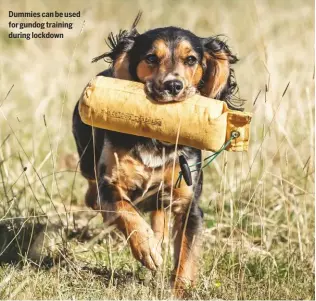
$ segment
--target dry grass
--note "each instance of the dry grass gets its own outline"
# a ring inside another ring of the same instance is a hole
[[[146,1],[8,1],[1,3],[0,103],[0,262],[14,260],[14,264],[0,264],[0,299],[71,299],[146,299],[169,298],[168,281],[171,265],[168,259],[165,278],[160,271],[155,276],[147,272],[133,259],[122,237],[117,233],[103,229],[101,220],[81,204],[86,184],[73,168],[75,146],[71,133],[71,115],[74,105],[87,81],[98,72],[106,67],[105,63],[90,64],[91,59],[105,50],[104,38],[112,29],[115,33],[121,28],[128,28],[140,8],[145,12],[139,27],[140,31],[160,26],[175,25],[190,29],[198,35],[207,36],[222,33],[228,37],[229,43],[241,59],[235,70],[241,97],[248,100],[246,110],[253,112],[252,143],[248,153],[225,153],[207,170],[202,206],[206,213],[203,250],[198,286],[191,291],[191,299],[314,299],[314,42],[314,1],[219,1],[174,1],[170,0]],[[7,10],[22,11],[76,11],[80,9],[83,17],[75,21],[74,31],[64,31],[66,38],[62,40],[7,40]],[[5,98],[12,85],[11,93]]]

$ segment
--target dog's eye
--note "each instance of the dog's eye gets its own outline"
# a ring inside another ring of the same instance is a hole
[[[190,65],[188,66],[192,66],[196,64],[197,60],[197,58],[193,56],[188,56],[185,60],[185,64]]]
[[[158,57],[154,54],[150,54],[145,57],[147,58],[145,58],[147,63],[152,64],[157,64],[159,61]]]

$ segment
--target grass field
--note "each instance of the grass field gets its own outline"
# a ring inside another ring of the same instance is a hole
[[[206,171],[204,191],[201,203],[205,213],[202,254],[198,284],[190,293],[190,299],[314,299],[314,167],[314,2],[291,0],[260,1],[204,0],[110,1],[15,1],[3,0],[0,5],[0,188],[0,299],[171,299],[168,281],[172,267],[170,258],[155,275],[144,269],[133,258],[125,240],[120,233],[103,227],[101,218],[84,206],[83,198],[87,184],[76,170],[75,144],[71,132],[71,116],[73,108],[84,86],[91,77],[107,67],[105,62],[90,64],[91,59],[107,50],[104,39],[110,31],[118,32],[120,28],[129,28],[139,9],[144,12],[139,28],[140,33],[154,27],[174,25],[186,28],[201,36],[225,34],[229,44],[240,59],[235,69],[240,97],[247,100],[245,110],[253,112],[251,145],[248,153],[224,153]],[[36,40],[8,39],[8,21],[25,22],[24,18],[8,18],[9,9],[16,12],[31,11],[81,11],[81,17],[74,20],[73,30],[64,29],[65,39],[40,39]]]

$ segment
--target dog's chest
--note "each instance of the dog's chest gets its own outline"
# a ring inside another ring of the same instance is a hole
[[[153,168],[159,168],[161,167],[167,163],[175,159],[177,159],[177,155],[174,150],[172,152],[164,150],[163,148],[159,149],[155,147],[149,148],[145,146],[138,146],[136,150],[136,153],[138,158],[141,163],[148,167]]]
[[[140,161],[146,166],[152,168],[157,168],[163,166],[165,159],[163,156],[163,154],[157,154],[156,152],[152,152],[147,150],[142,150],[138,153]]]

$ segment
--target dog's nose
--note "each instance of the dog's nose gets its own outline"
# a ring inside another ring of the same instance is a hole
[[[181,91],[183,88],[183,83],[179,80],[170,80],[165,82],[164,83],[164,90],[168,92],[170,94],[174,96],[178,95]]]

